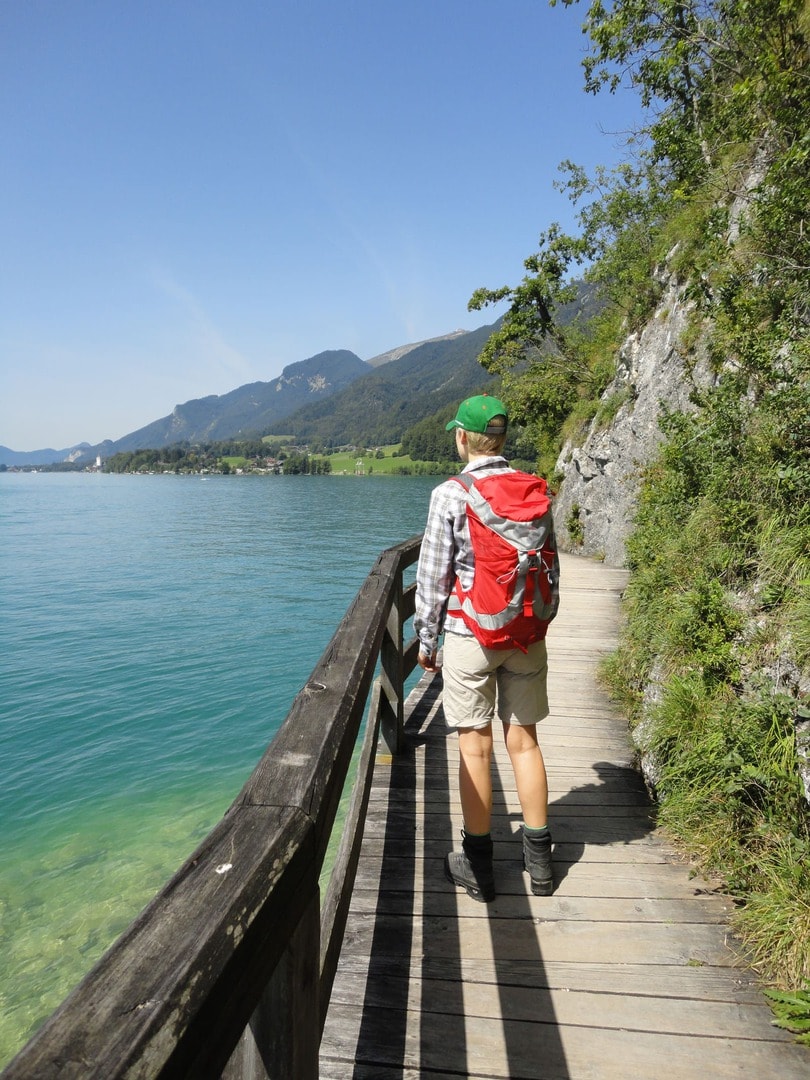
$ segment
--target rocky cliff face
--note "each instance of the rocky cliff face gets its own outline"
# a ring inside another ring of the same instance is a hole
[[[698,353],[687,358],[681,345],[692,307],[684,298],[683,288],[669,272],[662,272],[663,296],[652,318],[640,333],[629,335],[621,349],[615,378],[604,394],[601,415],[608,415],[618,406],[609,423],[597,416],[580,445],[565,443],[556,467],[565,477],[555,504],[555,524],[562,549],[603,558],[609,565],[622,566],[625,562],[625,542],[631,531],[642,469],[653,457],[662,439],[659,423],[663,405],[674,411],[690,410],[690,394],[696,385],[706,385],[711,377],[705,359]]]

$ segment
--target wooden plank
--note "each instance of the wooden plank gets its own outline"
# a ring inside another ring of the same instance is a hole
[[[556,961],[603,963],[648,963],[661,965],[716,966],[734,966],[737,958],[714,925],[690,924],[687,935],[678,924],[611,924],[574,921],[483,917],[470,906],[476,902],[459,893],[459,915],[421,920],[415,917],[351,912],[348,919],[345,939],[353,948],[368,952],[373,941],[375,951],[404,956],[413,948],[452,962],[460,956],[476,959],[514,960],[535,956],[537,962]]]
[[[380,683],[375,681],[369,708],[369,717],[357,766],[355,783],[351,796],[341,837],[322,905],[319,953],[320,982],[318,1003],[321,1029],[325,1019],[336,967],[342,945],[343,934],[361,851],[363,830],[368,803],[370,778],[372,774],[379,733],[377,719],[380,700]]]
[[[645,895],[645,890],[653,889],[670,881],[677,885],[677,894],[687,896],[702,892],[714,892],[713,885],[700,878],[672,873],[673,862],[664,852],[651,845],[642,849],[625,846],[584,847],[578,844],[561,844],[554,847],[554,876],[558,891],[571,879],[575,884],[587,879],[599,880],[604,884],[606,896]],[[383,868],[383,861],[394,886],[405,877],[419,882],[422,889],[450,888],[444,877],[443,864],[445,853],[459,842],[456,836],[442,840],[428,841],[425,852],[385,851],[389,841],[367,839],[368,856],[362,860],[358,870],[358,882],[367,876],[377,880]],[[527,887],[519,855],[508,859],[503,852],[503,843],[496,846],[494,868],[500,892],[524,892]]]
[[[321,1056],[319,1080],[345,1080],[350,1075],[353,1080],[446,1080],[450,1074],[445,1070],[438,1072],[420,1068],[403,1070],[400,1066],[389,1067],[377,1065],[367,1066],[345,1059],[331,1060]]]
[[[409,1011],[427,1010],[448,1015],[466,1015],[495,1020],[503,1016],[515,1021],[578,1026],[582,1028],[613,1028],[627,1031],[710,1036],[783,1043],[785,1037],[772,1023],[772,1012],[762,1000],[742,1007],[740,1002],[629,994],[513,984],[501,979],[487,982],[476,978],[463,982],[463,995],[459,994],[460,981],[437,978],[428,980],[418,976],[402,978],[402,996]],[[360,1005],[382,1010],[390,1007],[389,981],[360,979],[352,986],[346,979],[333,1000],[345,1006]]]
[[[614,864],[668,864],[677,863],[668,848],[653,843],[635,844],[584,844],[578,839],[567,841],[555,839],[553,847],[553,862],[558,871],[557,878],[570,871],[578,864],[586,864],[590,873],[595,871],[593,864],[604,864],[605,877],[631,872]],[[401,853],[404,858],[422,860],[429,864],[441,864],[447,851],[460,843],[460,829],[449,827],[428,837],[421,837],[417,851]],[[519,870],[522,866],[520,843],[516,837],[509,836],[506,831],[512,824],[506,820],[503,826],[493,818],[494,858],[496,871],[508,873],[510,866]],[[368,834],[364,840],[368,859],[381,859],[385,853],[391,860],[398,857],[396,850],[391,847],[390,837]],[[706,883],[695,878],[695,887],[705,887]],[[416,838],[415,830],[410,830],[411,840]]]
[[[364,992],[366,980],[377,980],[383,985],[389,980],[416,978],[425,980],[453,978],[465,984],[475,982],[520,986],[537,990],[544,989],[568,992],[576,989],[586,992],[651,997],[664,1001],[673,997],[764,1006],[762,993],[752,973],[744,969],[714,968],[706,965],[696,968],[642,964],[611,965],[545,961],[541,964],[461,958],[449,968],[447,960],[424,955],[416,958],[379,955],[371,957],[348,953],[341,959],[341,985],[347,1000],[361,1000],[350,995]]]
[[[626,808],[632,817],[637,810],[649,817],[651,813],[647,792],[632,789],[604,790],[593,785],[591,789],[583,788],[573,791],[551,788],[550,795],[551,806],[555,805],[555,795],[565,798],[565,814],[569,814],[602,816],[606,814],[621,816]],[[377,806],[395,806],[412,807],[414,803],[413,792],[413,783],[400,781],[388,788],[372,787],[369,801]],[[428,812],[437,807],[446,807],[448,803],[448,792],[438,792],[425,787],[420,789],[419,807]],[[515,792],[504,787],[493,791],[493,807],[500,808],[514,805]],[[561,802],[556,808],[559,812]]]
[[[603,1080],[623,1080],[666,1076],[668,1080],[691,1080],[706,1076],[719,1080],[778,1075],[781,1080],[807,1080],[807,1059],[800,1048],[783,1041],[736,1040],[726,1037],[672,1034],[602,1027],[530,1022],[467,1015],[453,1024],[447,1015],[421,1009],[396,1016],[401,1022],[401,1036],[392,1039],[393,1019],[389,1010],[368,1008],[358,1015],[357,1009],[336,1004],[334,1014],[335,1037],[326,1059],[354,1060],[353,1049],[363,1028],[363,1052],[360,1061],[379,1070],[380,1066],[441,1070],[446,1074],[473,1077],[503,1077],[512,1080],[575,1080],[587,1077]],[[778,1059],[778,1074],[773,1071]]]
[[[581,861],[570,865],[555,863],[555,897],[672,898],[691,899],[705,887],[679,874],[673,874],[671,864],[665,861],[647,864],[599,863]],[[421,860],[403,860],[400,868],[388,858],[385,862],[386,878],[400,886],[403,881],[413,881],[421,891],[455,891],[444,878],[441,858],[424,865]],[[503,869],[496,864],[497,887],[503,896],[510,893],[527,896],[531,903],[548,899],[531,897],[526,877],[518,867]],[[358,869],[357,888],[375,888],[383,869],[383,859],[362,861]]]
[[[555,842],[594,844],[629,844],[655,846],[649,815],[643,812],[634,814],[626,810],[622,815],[592,815],[572,817],[550,814],[550,825]],[[366,821],[366,836],[385,835],[386,829],[412,833],[417,836],[447,835],[457,835],[463,824],[461,813],[455,809],[450,813],[416,813],[396,807],[381,808],[376,804],[369,806]],[[514,814],[497,814],[493,812],[493,838],[500,839],[514,818]],[[515,843],[520,844],[520,837],[514,832]]]
[[[535,897],[527,893],[523,895],[498,895],[487,911],[489,917],[524,919],[528,916],[536,920],[586,921],[596,923],[673,923],[724,923],[733,907],[730,901],[720,897],[698,895],[685,902],[683,898],[567,897],[556,894],[551,897]],[[357,888],[353,894],[351,910],[360,913],[396,914],[449,917],[456,914],[458,896],[454,892],[443,892],[363,889]]]
[[[589,793],[617,791],[644,792],[644,784],[636,771],[626,764],[614,764],[600,759],[594,763],[593,756],[591,761],[573,763],[567,760],[557,763],[549,776],[550,790],[574,797],[580,788]],[[387,788],[413,785],[415,779],[440,792],[449,792],[457,772],[458,756],[454,747],[452,755],[433,754],[425,758],[416,757],[406,766],[400,763],[388,773],[384,784],[379,773],[375,779],[375,786],[384,792]],[[499,770],[497,791],[514,792],[514,782],[506,773]]]

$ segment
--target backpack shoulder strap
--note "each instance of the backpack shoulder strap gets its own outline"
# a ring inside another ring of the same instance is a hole
[[[451,479],[457,482],[468,491],[467,492],[471,491],[476,479],[470,473],[462,473],[452,477]]]
[[[499,472],[490,472],[486,471],[474,473],[464,472],[455,475],[451,479],[457,482],[461,485],[470,493],[477,485],[478,481],[483,481],[496,476],[506,476],[515,474],[518,471],[511,468],[506,471],[502,470],[500,464],[494,463],[498,466]]]

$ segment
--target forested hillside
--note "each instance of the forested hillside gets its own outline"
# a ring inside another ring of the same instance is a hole
[[[247,384],[221,396],[214,395],[178,405],[171,414],[108,445],[104,454],[161,448],[184,442],[189,444],[241,437],[247,440],[260,436],[279,420],[295,410],[307,400],[327,400],[367,372],[370,366],[349,350],[328,350],[302,361],[287,366],[280,376],[270,381]]]
[[[481,363],[481,356],[490,337],[501,329],[501,320],[471,332],[430,340],[363,377],[329,400],[307,404],[272,430],[292,435],[298,442],[327,447],[350,443],[362,446],[378,446],[401,442],[403,452],[426,461],[454,461],[456,456],[453,438],[444,438],[443,423],[453,415],[460,399],[486,390],[500,391],[500,373],[490,374]],[[570,329],[584,321],[601,305],[593,288],[581,281],[575,284],[557,310],[557,323]],[[552,339],[539,343],[543,354],[557,350]],[[534,451],[530,438],[525,448],[521,446],[533,459]]]
[[[494,328],[489,325],[457,337],[429,341],[364,376],[350,387],[328,400],[307,404],[268,432],[292,435],[299,443],[332,446],[350,443],[362,446],[376,446],[399,442],[407,428],[428,415],[492,384],[493,380],[481,367],[477,357]]]
[[[554,224],[545,229],[518,285],[477,290],[470,307],[507,300],[511,309],[481,358],[533,439],[544,471],[564,483],[567,458],[559,452],[613,428],[619,415],[632,427],[636,391],[625,356],[655,321],[667,319],[669,298],[681,308],[678,336],[665,343],[687,376],[698,363],[704,370],[685,406],[661,412],[660,444],[642,470],[626,550],[630,572],[625,639],[606,676],[627,710],[661,808],[660,820],[741,902],[736,924],[748,952],[770,981],[797,989],[810,977],[810,833],[808,829],[810,642],[810,301],[810,65],[807,60],[810,17],[807,0],[595,0],[583,13],[588,46],[584,69],[586,91],[597,93],[629,83],[647,108],[648,123],[628,140],[628,159],[617,170],[588,175],[574,163],[563,163],[561,183],[578,208],[579,231],[567,234]],[[586,331],[564,328],[555,315],[583,269],[607,305]],[[587,522],[570,511],[563,526],[572,546],[585,542]],[[550,339],[556,348],[550,356],[539,351]]]

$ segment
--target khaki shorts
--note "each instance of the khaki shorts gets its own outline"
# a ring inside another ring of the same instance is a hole
[[[529,645],[527,654],[519,650],[495,650],[484,647],[473,637],[448,632],[445,636],[443,651],[443,707],[447,726],[454,729],[487,727],[497,714],[502,722],[524,726],[537,723],[548,715],[547,678],[548,665],[545,640]]]

